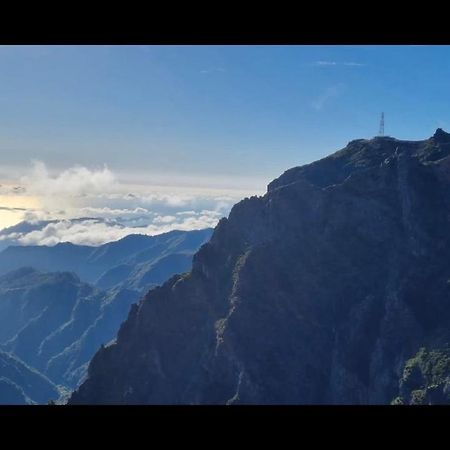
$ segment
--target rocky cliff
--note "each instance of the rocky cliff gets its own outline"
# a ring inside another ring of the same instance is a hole
[[[269,184],[267,193],[261,197],[247,198],[234,206],[228,218],[220,221],[209,243],[203,245],[194,258],[192,271],[187,275],[173,277],[161,287],[151,290],[139,304],[133,306],[126,322],[121,326],[116,343],[100,350],[91,361],[88,378],[72,396],[69,403],[190,404],[378,404],[410,401],[411,390],[427,390],[432,378],[416,377],[412,389],[405,391],[405,370],[423,346],[442,355],[450,336],[450,136],[439,128],[431,139],[420,141],[403,141],[388,137],[352,141],[343,149],[315,163],[291,169]],[[420,399],[432,403],[434,397],[423,394]],[[450,401],[443,388],[441,402]]]

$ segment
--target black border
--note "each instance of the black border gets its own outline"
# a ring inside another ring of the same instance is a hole
[[[128,45],[139,44],[170,45],[252,45],[256,44],[275,45],[362,45],[382,45],[395,44],[410,45],[433,44],[450,45],[450,29],[446,15],[439,6],[431,7],[421,4],[396,7],[376,2],[351,5],[302,2],[288,6],[266,4],[232,5],[225,4],[209,5],[148,4],[147,8],[127,6],[118,8],[106,6],[97,10],[73,9],[57,14],[53,11],[40,10],[31,12],[18,11],[14,16],[4,16],[0,29],[0,44],[65,44],[69,45],[86,44]]]

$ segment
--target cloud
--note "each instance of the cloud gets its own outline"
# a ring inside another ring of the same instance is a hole
[[[339,66],[356,67],[360,67],[365,66],[365,64],[357,62],[340,62],[323,60],[319,60],[312,63],[310,63],[310,65],[318,67],[334,67]]]
[[[59,203],[67,204],[67,199],[74,199],[85,196],[105,193],[114,191],[117,183],[115,176],[106,166],[99,170],[91,170],[82,166],[76,166],[63,171],[55,176],[51,176],[45,164],[40,161],[34,161],[30,173],[21,178],[21,183],[28,194],[37,196],[52,206]]]
[[[190,193],[186,190],[186,193],[174,193],[158,192],[155,188],[149,187],[150,192],[121,193],[105,194],[90,197],[85,200],[90,203],[88,207],[81,208],[82,214],[106,217],[110,217],[118,215],[132,217],[130,216],[149,215],[156,213],[159,215],[173,215],[181,211],[189,211],[212,210],[220,211],[225,214],[231,207],[235,203],[243,197],[241,196],[230,196],[218,195],[214,193],[203,192],[199,193],[194,192]]]
[[[163,224],[172,223],[176,221],[178,219],[174,216],[157,216],[153,221],[154,223],[159,224]]]
[[[326,89],[315,99],[311,102],[312,107],[318,111],[322,110],[325,105],[332,99],[337,97],[343,92],[344,84],[337,84]]]
[[[205,188],[201,189],[188,187],[143,185],[130,189],[129,185],[119,182],[115,174],[106,167],[99,170],[94,170],[81,166],[72,167],[52,176],[47,167],[43,162],[38,161],[33,163],[32,167],[28,174],[21,177],[21,185],[13,188],[39,199],[42,209],[54,212],[63,210],[68,217],[84,215],[92,215],[99,217],[125,216],[150,214],[156,210],[160,215],[169,215],[181,210],[218,209],[224,209],[228,208],[243,196],[240,192],[226,195],[227,190]],[[15,193],[8,188],[9,195]]]
[[[174,230],[190,230],[214,227],[218,221],[218,214],[214,211],[202,211],[201,214],[195,214],[191,216],[158,216],[148,225],[139,227],[125,226],[115,220],[88,219],[82,220],[62,220],[42,223],[42,228],[31,227],[29,231],[23,226],[24,232],[17,232],[17,226],[14,232],[0,234],[0,240],[15,241],[21,245],[43,245],[52,246],[62,242],[71,242],[78,245],[86,245],[97,246],[107,242],[118,240],[130,234],[140,234],[155,235]]]
[[[0,240],[4,243],[13,241],[20,245],[54,245],[60,242],[69,242],[86,245],[98,245],[121,238],[129,234],[137,233],[153,235],[173,230],[189,230],[214,227],[221,217],[227,216],[232,206],[246,195],[254,195],[254,192],[243,193],[229,189],[198,187],[186,187],[148,184],[140,185],[122,183],[108,168],[92,169],[80,165],[55,173],[51,172],[43,162],[34,162],[28,173],[21,177],[21,186],[15,190],[7,187],[9,201],[3,208],[16,211],[19,215],[16,223],[22,220],[26,223],[12,230],[6,229],[0,232]],[[23,198],[28,209],[17,203]]]
[[[181,211],[176,213],[176,215],[194,215],[196,214],[195,211],[191,210],[189,211]]]
[[[1,185],[0,183],[0,195],[21,195],[25,193],[25,189],[23,186],[19,186]]]
[[[82,215],[95,217],[99,218],[130,218],[146,216],[151,216],[155,214],[153,212],[141,207],[137,207],[133,209],[115,209],[107,207],[98,208],[92,207],[85,207],[80,209],[80,212]]]
[[[337,64],[337,62],[333,61],[317,61],[313,63],[312,64],[312,65],[319,66],[336,66]]]

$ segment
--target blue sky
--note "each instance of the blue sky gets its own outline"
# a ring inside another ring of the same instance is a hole
[[[419,139],[430,137],[438,126],[450,131],[450,47],[446,46],[48,46],[2,46],[0,50],[0,145],[1,156],[0,183],[25,177],[33,159],[41,161],[54,176],[77,165],[99,172],[105,164],[118,180],[129,183],[228,189],[241,188],[246,192],[261,193],[268,182],[290,167],[315,160],[345,146],[350,139],[373,137],[377,133],[380,114],[384,110],[386,118],[386,134],[405,139]]]
[[[105,163],[114,170],[134,172],[158,172],[257,176],[271,178],[292,165],[311,161],[345,145],[348,140],[376,135],[380,111],[386,112],[386,133],[402,138],[423,138],[450,122],[450,47],[360,46],[72,46],[36,47],[0,47],[0,144],[5,165],[22,165],[29,159],[39,159],[51,166],[66,166],[70,164],[97,165]]]

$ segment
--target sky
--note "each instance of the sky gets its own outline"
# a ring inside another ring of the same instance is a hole
[[[426,139],[439,127],[450,131],[450,46],[230,46],[0,46],[0,230],[22,221],[46,221],[41,229],[12,236],[21,244],[53,244],[65,240],[93,245],[118,238],[135,231],[154,234],[172,229],[192,229],[215,225],[220,217],[227,215],[232,205],[243,197],[263,194],[268,183],[288,168],[314,161],[345,146],[349,140],[376,136],[381,112],[385,112],[385,134],[402,139]],[[10,233],[3,231],[0,239],[11,239]]]

